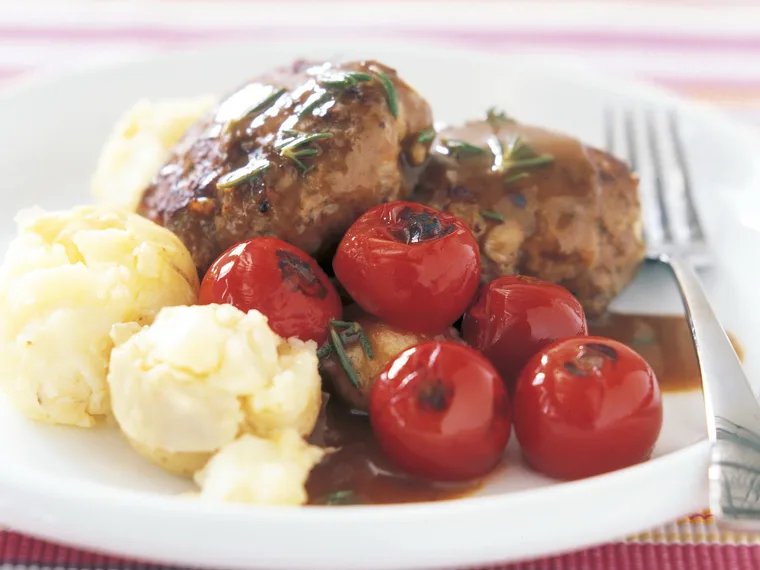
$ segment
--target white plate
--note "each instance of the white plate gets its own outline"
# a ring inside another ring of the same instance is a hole
[[[665,427],[651,462],[590,480],[558,485],[521,468],[513,440],[508,465],[475,497],[455,501],[401,506],[328,508],[255,508],[207,503],[171,495],[188,488],[186,483],[167,475],[132,453],[114,431],[66,429],[28,423],[0,401],[0,520],[22,531],[75,545],[171,563],[245,568],[378,569],[443,567],[522,559],[617,539],[703,507],[706,503],[706,448],[699,393],[666,396]],[[760,237],[760,187],[756,159],[760,145],[753,137],[716,114],[647,86],[604,79],[576,65],[552,63],[525,56],[499,57],[388,43],[356,45],[292,44],[229,45],[190,54],[176,54],[118,68],[95,70],[21,88],[0,96],[0,178],[4,206],[0,214],[1,239],[11,236],[13,213],[23,206],[66,207],[89,200],[88,183],[99,148],[118,115],[140,97],[183,96],[224,90],[266,69],[301,56],[328,57],[337,54],[377,58],[399,69],[401,75],[430,100],[438,120],[453,122],[477,115],[494,103],[518,118],[572,133],[594,144],[602,145],[602,111],[606,104],[674,106],[681,116],[701,211],[716,254],[717,265],[704,278],[727,327],[738,335],[746,348],[749,375],[759,379],[760,320],[746,317],[760,314],[756,290]],[[679,300],[666,272],[648,267],[616,303],[620,309],[680,312]]]

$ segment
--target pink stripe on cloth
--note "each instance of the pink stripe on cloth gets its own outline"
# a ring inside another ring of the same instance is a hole
[[[614,543],[567,554],[512,564],[480,567],[476,570],[687,570],[753,570],[760,567],[760,545],[630,543]],[[23,568],[39,567],[46,568],[62,567],[68,570],[82,570],[118,568],[122,570],[151,570],[167,566],[149,564],[73,549],[10,532],[0,532],[0,565],[7,564]]]
[[[309,35],[313,37],[333,37],[338,32],[356,37],[374,34],[385,34],[418,38],[460,40],[483,44],[513,45],[593,47],[610,46],[682,51],[706,50],[721,51],[760,51],[760,33],[747,35],[678,34],[609,29],[600,31],[595,29],[577,30],[532,28],[481,30],[469,30],[454,28],[404,28],[384,26],[354,26],[350,28],[335,26],[322,26],[318,29],[309,28]],[[159,25],[117,26],[94,26],[72,25],[56,27],[14,25],[0,25],[0,37],[4,40],[37,40],[74,42],[105,41],[129,41],[184,42],[203,38],[218,39],[242,39],[248,37],[255,31],[257,37],[271,37],[299,27],[295,21],[293,25],[269,25],[260,28],[253,26],[242,28],[182,28]]]

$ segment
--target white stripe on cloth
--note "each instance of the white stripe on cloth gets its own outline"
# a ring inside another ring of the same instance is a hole
[[[0,21],[16,24],[50,24],[56,26],[78,23],[90,23],[96,26],[120,26],[133,23],[148,23],[168,25],[178,29],[211,28],[227,28],[233,20],[236,24],[299,25],[316,26],[326,24],[341,26],[351,26],[359,24],[414,28],[447,28],[454,24],[461,28],[482,30],[509,27],[547,29],[585,29],[591,24],[599,31],[644,30],[671,35],[697,33],[728,36],[746,33],[756,34],[760,26],[760,6],[752,2],[731,2],[720,0],[699,3],[582,1],[488,0],[440,0],[435,2],[416,0],[366,1],[347,9],[345,2],[336,1],[282,0],[278,2],[256,1],[132,1],[106,2],[92,0],[0,0]]]

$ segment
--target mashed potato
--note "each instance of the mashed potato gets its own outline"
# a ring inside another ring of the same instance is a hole
[[[135,210],[139,202],[142,192],[169,157],[172,148],[194,122],[200,118],[215,102],[215,97],[208,95],[194,98],[176,99],[155,102],[140,100],[122,116],[115,126],[102,150],[92,181],[92,191],[98,202]]]
[[[11,243],[0,271],[0,386],[14,405],[30,418],[41,421],[80,426],[92,426],[97,418],[110,412],[106,378],[108,360],[112,345],[109,334],[114,324],[129,322],[148,324],[163,306],[196,302],[198,279],[195,267],[187,249],[172,233],[135,214],[106,207],[80,207],[68,211],[48,212],[38,209],[27,210],[17,215],[18,235]]]
[[[251,435],[244,435],[237,440],[224,446],[194,478],[201,488],[201,497],[207,499],[263,505],[303,505],[307,500],[305,484],[310,471],[322,458],[325,451],[309,444],[294,430],[288,430],[267,440]]]
[[[160,312],[153,324],[136,332],[136,325],[114,326],[112,337],[116,345],[112,353],[108,378],[114,415],[123,432],[139,452],[172,472],[189,475],[198,469],[213,453],[247,431],[266,438],[289,428],[305,436],[313,430],[321,405],[321,386],[315,342],[304,343],[296,339],[284,340],[270,330],[265,316],[255,310],[245,314],[229,304],[168,308]]]

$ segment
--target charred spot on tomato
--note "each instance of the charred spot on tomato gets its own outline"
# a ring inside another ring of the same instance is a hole
[[[425,381],[419,389],[417,396],[419,407],[426,411],[439,412],[445,411],[450,406],[454,393],[453,387],[447,385],[440,379]]]
[[[612,347],[599,343],[588,343],[581,346],[586,351],[597,353],[613,361],[617,361],[618,357],[617,351]]]
[[[454,224],[442,223],[439,217],[432,213],[424,211],[417,212],[405,206],[397,216],[396,222],[390,230],[391,235],[398,241],[408,245],[436,239],[446,236],[454,231]]]
[[[596,352],[593,350],[586,350],[587,345],[582,345],[581,352],[574,360],[565,362],[563,366],[567,371],[576,376],[587,376],[593,373],[598,373],[600,369],[604,366],[605,362],[608,358],[607,354],[601,352]]]
[[[304,295],[309,297],[324,298],[327,296],[327,289],[314,273],[310,264],[291,252],[279,249],[276,253],[278,268],[282,277],[283,281],[289,285],[293,291],[299,291]]]
[[[575,376],[588,376],[588,372],[577,365],[575,361],[568,361],[563,364],[564,368],[570,373]]]

